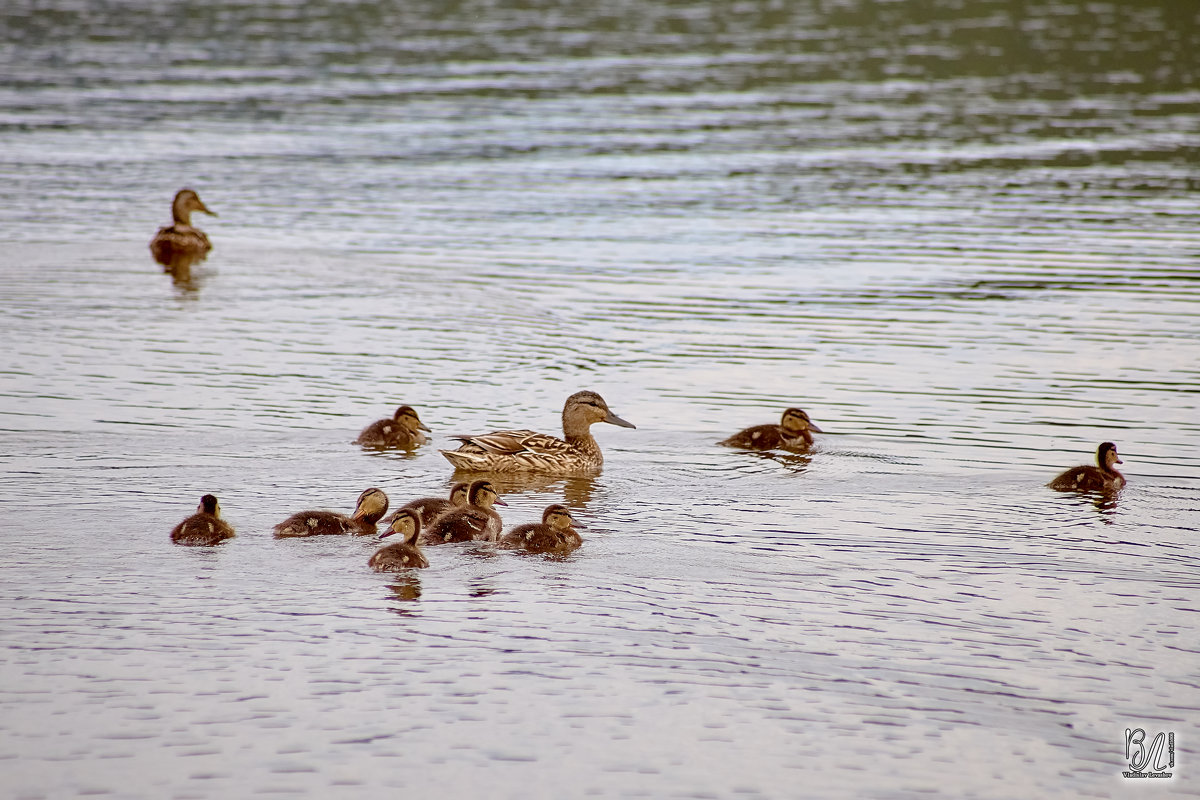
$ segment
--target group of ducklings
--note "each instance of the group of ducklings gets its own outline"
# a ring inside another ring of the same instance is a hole
[[[449,498],[424,498],[408,503],[392,516],[382,537],[400,535],[400,541],[378,550],[368,562],[375,570],[386,571],[429,566],[419,546],[468,541],[491,541],[503,548],[544,552],[568,552],[581,544],[577,522],[564,505],[552,504],[544,510],[541,522],[521,525],[502,536],[500,516],[492,506],[505,504],[490,481],[454,484]],[[523,429],[450,437],[462,442],[457,449],[440,451],[456,469],[465,472],[538,473],[561,477],[588,476],[600,471],[604,457],[589,428],[598,421],[634,429],[634,425],[613,413],[599,394],[583,390],[568,397],[562,411],[563,438]],[[206,234],[191,224],[191,214],[197,211],[216,216],[192,189],[183,188],[172,201],[172,224],[159,229],[149,245],[153,257],[169,272],[185,271],[206,257],[212,246]],[[373,487],[362,492],[350,517],[330,511],[306,511],[292,516],[274,528],[278,538],[339,534],[377,534],[377,525],[387,512],[390,501],[382,490]],[[813,432],[823,432],[801,408],[787,408],[778,424],[753,425],[719,442],[723,445],[751,450],[804,452],[814,443]],[[380,420],[364,428],[355,441],[364,447],[411,449],[427,443],[429,429],[411,406],[401,405],[390,419]],[[1103,442],[1097,450],[1097,466],[1072,467],[1047,485],[1059,491],[1110,492],[1122,488],[1126,479],[1114,466],[1122,463],[1112,442]],[[170,537],[179,544],[212,545],[234,536],[233,528],[221,519],[217,497],[205,494],[196,513],[176,526]]]
[[[398,535],[400,540],[377,551],[367,564],[377,571],[396,571],[429,566],[420,546],[472,541],[495,542],[500,548],[542,553],[568,553],[581,545],[580,525],[563,504],[546,506],[540,522],[520,525],[503,534],[501,519],[494,506],[507,506],[490,480],[454,483],[448,498],[430,497],[410,501],[393,514],[380,538]],[[589,428],[599,421],[633,429],[634,425],[613,413],[599,394],[582,390],[567,398],[562,412],[563,438],[527,430],[508,430],[452,437],[462,443],[458,449],[440,451],[457,470],[469,472],[538,473],[562,477],[596,474],[603,465],[603,455]],[[390,504],[382,489],[371,487],[360,495],[350,516],[328,511],[303,511],[274,526],[277,539],[326,535],[374,535]],[[756,425],[738,432],[718,444],[751,450],[804,452],[814,443],[812,432],[823,432],[801,408],[785,409],[779,424]],[[1097,466],[1074,466],[1046,485],[1059,491],[1110,492],[1122,488],[1126,479],[1114,466],[1122,463],[1112,442],[1102,442],[1097,451]],[[360,446],[410,449],[428,442],[428,430],[412,406],[400,406],[391,419],[380,420],[366,427],[355,440]],[[197,511],[174,528],[170,538],[180,544],[212,545],[235,535],[232,528],[221,519],[217,497],[205,494]]]

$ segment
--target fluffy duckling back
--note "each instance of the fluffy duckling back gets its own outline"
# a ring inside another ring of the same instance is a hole
[[[191,214],[196,211],[218,216],[206,207],[195,191],[185,188],[176,193],[172,206],[173,224],[159,229],[149,245],[153,258],[169,270],[183,269],[205,259],[212,246],[206,234],[191,225]]]
[[[220,508],[217,498],[211,494],[207,494],[202,497],[196,513],[188,517],[174,527],[170,534],[172,542],[183,545],[205,546],[218,544],[227,539],[235,537],[234,529],[220,517]]]
[[[563,439],[529,430],[510,430],[478,435],[452,436],[464,443],[455,451],[440,451],[458,470],[494,472],[529,472],[568,476],[583,476],[595,474],[603,467],[603,454],[590,432],[591,425],[600,421],[632,429],[636,426],[612,412],[599,394],[591,391],[580,391],[567,398],[562,413]]]
[[[468,496],[469,484],[465,482],[456,482],[452,487],[449,494],[449,498],[429,497],[417,499],[405,504],[395,515],[406,509],[415,510],[420,516],[423,526],[427,528],[440,516],[453,508],[464,506],[468,503]]]
[[[798,408],[789,408],[783,413],[780,424],[767,424],[754,426],[743,430],[720,442],[721,445],[756,450],[770,450],[781,449],[796,452],[807,450],[813,443],[812,432],[824,432],[810,420],[806,412]]]
[[[389,503],[387,496],[381,489],[372,487],[364,491],[358,498],[354,512],[350,516],[328,511],[308,511],[295,514],[274,527],[276,538],[306,537],[320,535],[373,535],[377,533],[376,523],[386,514]]]
[[[540,553],[569,552],[579,547],[583,541],[574,528],[583,527],[575,521],[567,507],[559,504],[553,504],[546,507],[540,523],[530,523],[516,526],[501,539],[499,546],[503,549],[521,549],[531,552]]]
[[[419,513],[412,509],[402,508],[394,515],[391,525],[381,536],[400,535],[402,540],[384,547],[374,553],[368,561],[368,565],[377,572],[393,572],[413,568],[428,568],[428,561],[420,549],[418,541],[421,527],[421,521]]]
[[[471,541],[497,541],[503,525],[499,514],[494,510],[493,505],[507,505],[499,496],[491,482],[486,480],[477,480],[469,485],[467,505],[451,509],[437,518],[420,539],[423,544],[436,544]]]
[[[1116,491],[1125,485],[1126,479],[1113,465],[1123,463],[1119,457],[1114,442],[1103,442],[1098,447],[1096,456],[1097,466],[1083,465],[1071,468],[1058,476],[1047,485],[1051,488],[1059,491],[1104,492]]]
[[[402,405],[395,412],[392,418],[379,420],[364,428],[357,438],[356,443],[367,447],[411,449],[426,443],[428,439],[422,431],[428,432],[429,428],[420,421],[416,412],[411,406]]]

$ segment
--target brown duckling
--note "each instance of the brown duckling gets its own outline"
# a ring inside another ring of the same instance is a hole
[[[390,522],[403,510],[410,509],[418,512],[425,527],[429,528],[437,518],[452,508],[466,505],[468,501],[468,494],[469,484],[465,482],[456,482],[452,487],[449,494],[449,498],[429,497],[417,499],[405,504],[386,522]]]
[[[429,441],[422,431],[428,432],[429,428],[420,421],[416,412],[411,406],[402,405],[395,412],[392,418],[379,420],[366,427],[355,440],[357,444],[370,447],[412,449]]]
[[[534,553],[568,552],[577,548],[582,544],[582,539],[574,527],[584,527],[575,521],[567,507],[559,504],[553,504],[546,507],[540,523],[530,523],[517,526],[511,530],[500,540],[499,547],[503,549],[522,549]]]
[[[1061,491],[1100,492],[1114,491],[1124,487],[1126,478],[1113,465],[1123,463],[1119,457],[1114,442],[1104,442],[1099,445],[1096,455],[1097,466],[1083,465],[1074,467],[1064,472],[1047,484],[1050,488]]]
[[[176,193],[172,206],[173,224],[159,229],[149,245],[153,258],[168,270],[183,269],[205,259],[212,246],[206,234],[191,225],[191,212],[198,211],[217,216],[215,212],[208,209],[193,190],[185,188]]]
[[[614,414],[600,395],[591,391],[579,391],[567,398],[562,413],[563,439],[529,430],[510,430],[478,435],[453,436],[464,443],[455,451],[440,451],[458,470],[493,472],[533,472],[567,476],[583,476],[598,473],[603,464],[603,454],[589,430],[593,423],[603,422],[634,429],[633,424]]]
[[[814,442],[811,432],[824,432],[812,422],[806,412],[798,408],[789,408],[783,413],[780,425],[768,424],[754,426],[743,430],[718,443],[727,446],[759,450],[770,450],[781,449],[796,452],[807,450]]]
[[[436,519],[420,538],[423,544],[437,544],[477,540],[494,542],[499,539],[502,527],[501,518],[492,505],[507,505],[499,496],[491,482],[486,480],[477,480],[469,485],[467,505],[449,510]]]
[[[403,508],[396,512],[388,529],[380,537],[386,537],[397,534],[401,536],[402,541],[388,545],[375,552],[368,561],[368,565],[378,572],[393,572],[413,568],[424,568],[429,566],[427,559],[421,551],[418,542],[421,526],[420,514],[413,509]]]
[[[389,502],[386,494],[380,489],[372,487],[366,490],[359,496],[354,512],[350,516],[328,511],[305,511],[293,515],[274,527],[276,538],[304,537],[320,535],[373,535],[377,533],[376,523],[387,513]]]
[[[220,509],[218,500],[213,494],[207,494],[202,497],[196,513],[188,517],[171,530],[171,539],[175,544],[204,546],[218,544],[223,541],[235,537],[234,529],[226,522],[220,518]]]

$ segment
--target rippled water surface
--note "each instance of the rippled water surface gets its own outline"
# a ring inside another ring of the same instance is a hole
[[[0,774],[12,798],[105,797],[361,796],[384,789],[451,797],[1123,796],[1138,788],[1194,795],[1200,736],[1200,309],[1200,19],[1188,3],[896,2],[327,3],[16,0],[0,9],[0,633]],[[481,545],[434,548],[420,574],[381,577],[366,570],[372,539],[273,540],[270,526],[305,507],[348,511],[363,487],[380,485],[397,504],[449,488],[448,436],[512,426],[556,432],[563,398],[582,387],[597,390],[638,430],[596,426],[607,464],[595,479],[502,481],[507,525],[535,520],[548,502],[567,502],[586,527],[584,547],[567,558],[526,557]],[[180,186],[193,186],[219,217],[195,217],[215,244],[209,261],[174,280],[151,261],[146,245]],[[740,454],[714,442],[796,404],[825,431],[805,456]],[[1043,484],[1107,440],[1117,442],[1130,484],[1116,497],[1057,495]],[[350,444],[359,429],[405,402],[417,407],[435,442],[415,452],[366,452]],[[216,494],[238,537],[213,549],[172,547],[167,533],[208,491]],[[1174,778],[1127,780],[1126,728],[1175,734]]]

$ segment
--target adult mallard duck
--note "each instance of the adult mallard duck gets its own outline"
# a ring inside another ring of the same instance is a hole
[[[780,449],[795,452],[801,452],[808,449],[813,442],[812,432],[824,432],[810,420],[806,412],[798,408],[789,408],[783,413],[780,425],[768,424],[754,426],[743,430],[720,442],[721,445],[756,450],[771,450]]]
[[[534,472],[568,476],[590,475],[599,471],[603,464],[603,454],[589,430],[592,423],[603,422],[629,428],[637,427],[613,413],[599,394],[591,391],[580,391],[567,398],[562,413],[563,439],[529,430],[510,430],[478,435],[453,436],[464,443],[457,450],[440,452],[458,469],[467,471]]]
[[[403,506],[387,522],[391,523],[403,510],[414,510],[420,515],[424,527],[428,527],[440,516],[453,508],[466,505],[468,501],[469,484],[465,482],[456,482],[452,487],[449,494],[449,498],[431,497],[422,498],[411,501]]]
[[[354,535],[373,535],[377,533],[377,522],[386,514],[389,503],[387,496],[382,490],[374,487],[366,490],[359,496],[354,512],[350,516],[328,511],[305,511],[293,515],[274,527],[276,538],[284,538],[347,534]]]
[[[368,561],[368,565],[378,572],[389,572],[400,571],[411,568],[424,568],[429,566],[427,559],[421,551],[418,543],[421,527],[420,514],[413,509],[401,508],[393,517],[391,525],[380,537],[386,537],[397,534],[401,536],[401,541],[388,545],[375,552]]]
[[[207,494],[202,497],[196,513],[186,518],[173,529],[170,535],[172,542],[179,544],[204,546],[217,544],[235,536],[234,529],[226,522],[220,518],[220,509],[218,500],[213,494]]]
[[[553,504],[546,507],[540,523],[530,523],[517,526],[508,532],[500,541],[499,547],[503,549],[521,549],[531,552],[541,553],[556,552],[568,552],[577,548],[582,544],[582,539],[574,528],[583,526],[576,522],[567,507],[559,504]]]
[[[1100,492],[1114,491],[1124,487],[1126,478],[1113,465],[1123,463],[1119,457],[1114,442],[1104,442],[1099,445],[1096,455],[1097,466],[1083,465],[1074,467],[1062,473],[1048,484],[1050,488],[1061,491]]]
[[[191,212],[200,211],[217,217],[215,212],[208,209],[193,190],[185,188],[177,192],[172,205],[173,224],[159,229],[149,245],[153,258],[169,271],[183,269],[205,259],[212,246],[206,234],[191,225]]]
[[[507,505],[499,496],[491,482],[486,480],[478,480],[470,484],[467,504],[450,510],[438,517],[421,536],[421,543],[430,545],[455,542],[476,541],[496,541],[500,536],[502,525],[500,514],[491,506],[496,505]]]
[[[392,418],[379,420],[366,427],[355,440],[357,444],[369,447],[412,449],[427,442],[428,438],[421,431],[429,432],[429,428],[419,420],[417,413],[411,406],[403,405],[396,410]]]

